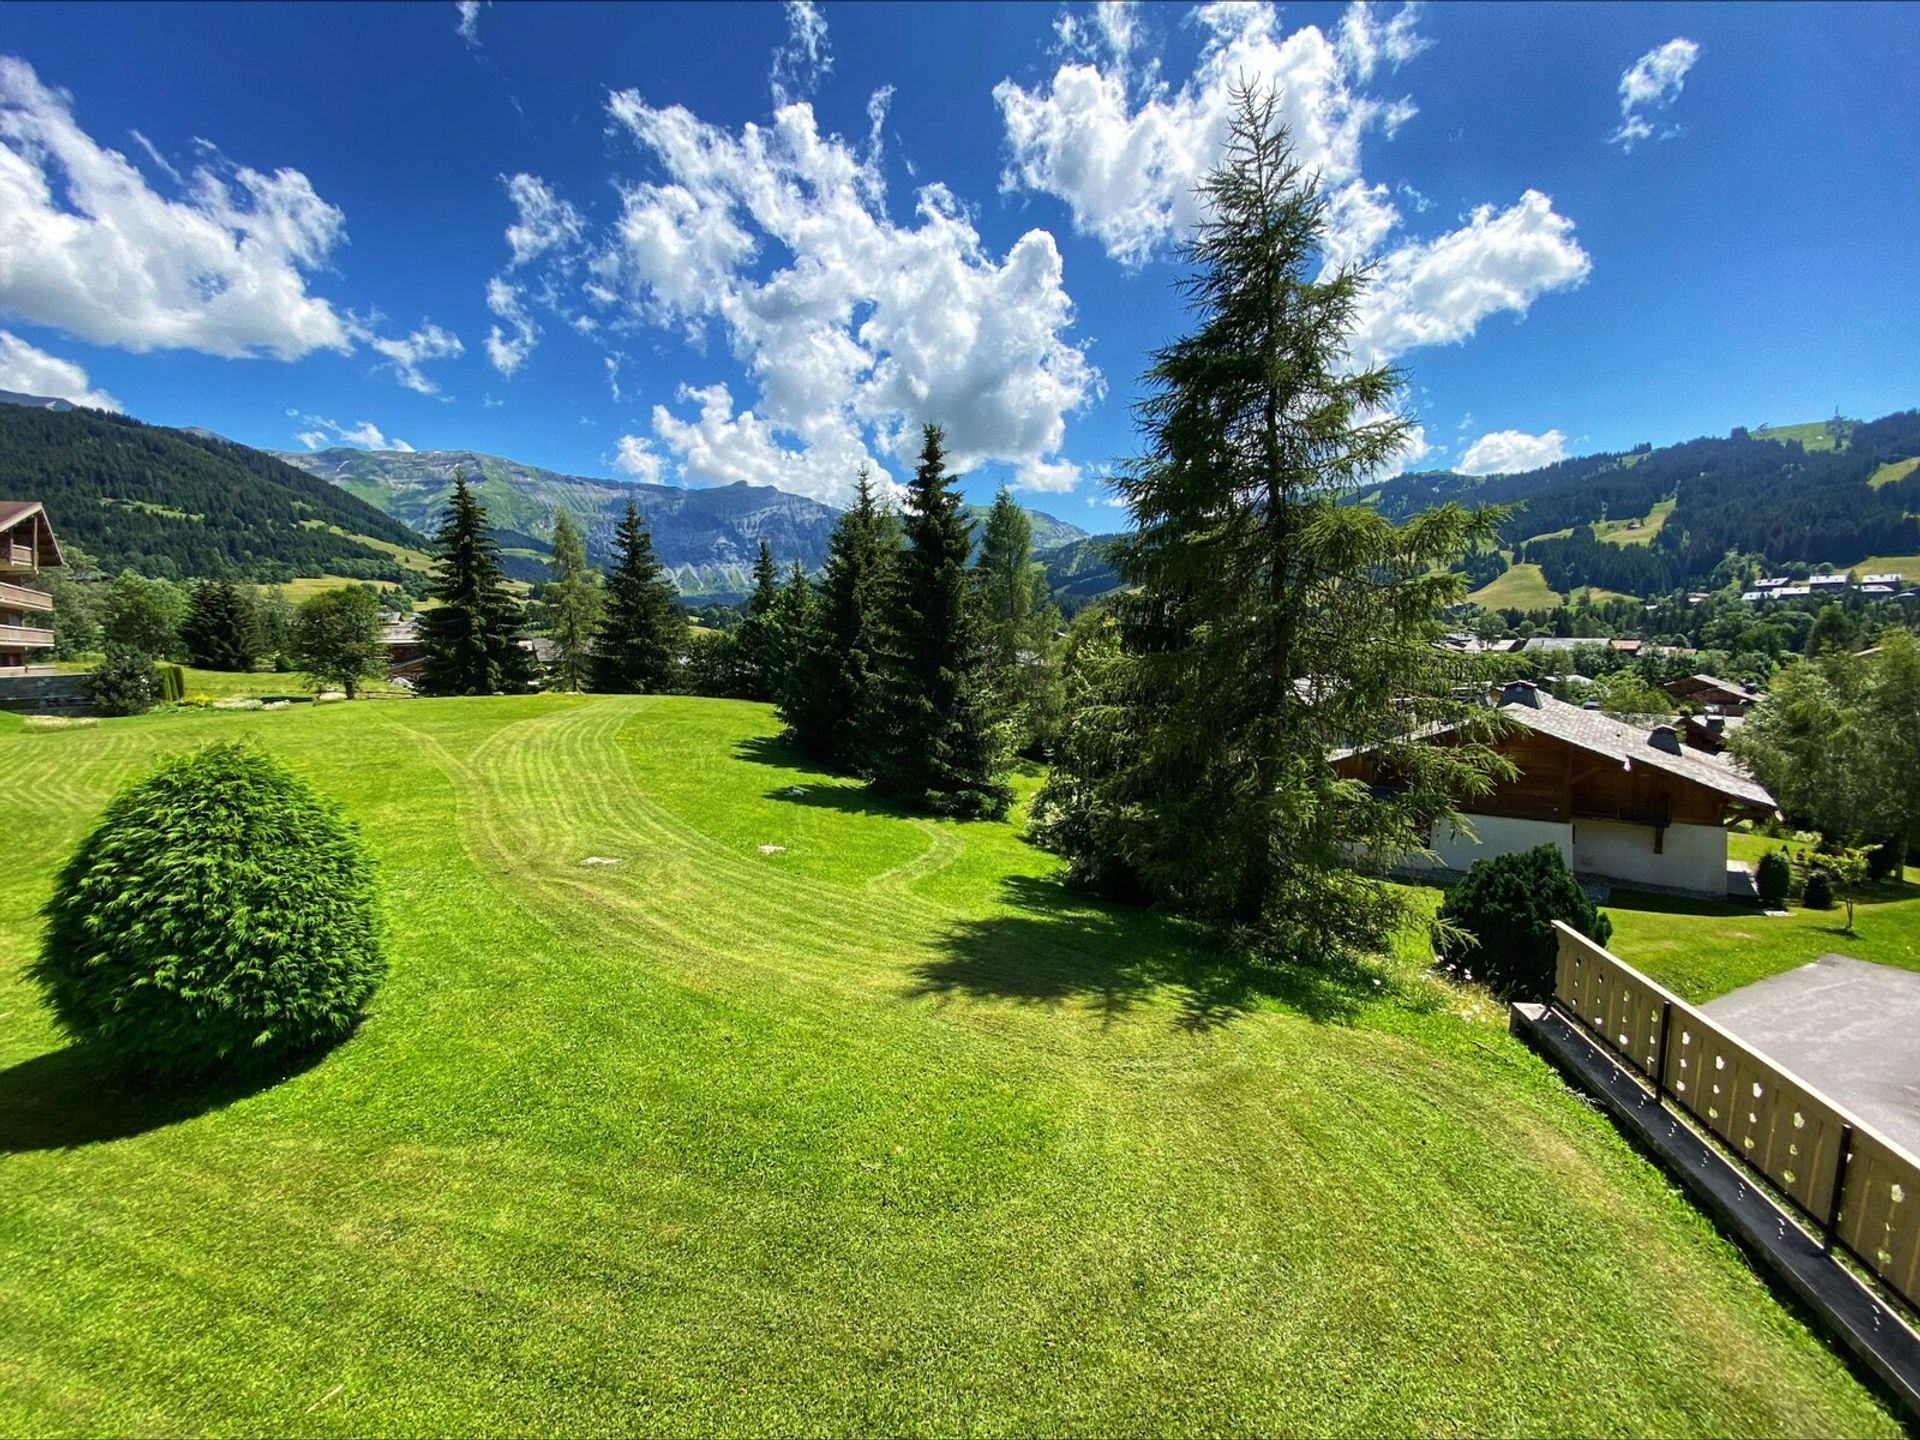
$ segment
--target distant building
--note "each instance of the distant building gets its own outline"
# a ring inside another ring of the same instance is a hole
[[[1728,893],[1726,826],[1740,819],[1771,816],[1775,804],[1769,792],[1730,764],[1686,749],[1673,725],[1646,728],[1555,699],[1528,682],[1510,682],[1495,702],[1512,727],[1498,747],[1516,767],[1516,776],[1473,800],[1464,817],[1471,831],[1438,824],[1430,840],[1437,868],[1462,872],[1478,859],[1553,844],[1576,872],[1610,881],[1721,898]],[[1365,750],[1335,755],[1339,774],[1390,787],[1394,777]]]
[[[1846,588],[1849,583],[1848,576],[1844,574],[1823,574],[1810,577],[1808,583],[1809,589],[1827,592]]]
[[[35,661],[42,660],[55,642],[49,619],[54,604],[49,594],[14,583],[12,578],[30,576],[65,564],[58,543],[39,501],[0,501],[0,675],[25,675],[39,672]]]
[[[1861,586],[1882,585],[1897,588],[1903,583],[1903,576],[1897,572],[1882,572],[1861,576]]]
[[[1711,714],[1744,716],[1761,697],[1753,687],[1708,674],[1695,674],[1671,681],[1662,687],[1677,703],[1698,707]]]
[[[390,681],[412,687],[417,685],[424,668],[424,646],[419,634],[417,616],[383,623],[381,637],[388,653],[388,673]],[[523,637],[519,644],[533,655],[537,667],[543,672],[559,656],[557,643],[546,637]]]

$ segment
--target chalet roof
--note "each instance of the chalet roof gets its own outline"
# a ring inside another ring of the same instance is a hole
[[[1705,689],[1717,689],[1744,699],[1757,698],[1752,687],[1714,675],[1703,673],[1696,673],[1670,682],[1665,687],[1669,692],[1694,691]]]
[[[35,515],[41,516],[38,564],[43,568],[63,566],[65,562],[50,523],[46,520],[41,502],[26,500],[0,500],[0,534],[7,532]]]
[[[1875,584],[1899,585],[1903,578],[1899,572],[1880,572],[1861,576],[1862,585]]]
[[[1772,810],[1776,802],[1761,785],[1725,764],[1663,749],[1654,743],[1653,732],[1602,713],[1563,702],[1523,683],[1506,687],[1498,708],[1509,720],[1529,730],[1559,740],[1578,749],[1633,767],[1643,766],[1669,774],[1746,804]]]

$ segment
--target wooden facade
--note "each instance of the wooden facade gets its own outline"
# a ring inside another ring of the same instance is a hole
[[[0,501],[0,675],[34,674],[37,661],[55,644],[50,622],[52,599],[47,593],[17,582],[63,564],[58,542],[40,504],[29,501]]]

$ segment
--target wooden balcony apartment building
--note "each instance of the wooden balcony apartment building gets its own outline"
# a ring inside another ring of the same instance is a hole
[[[44,658],[55,642],[49,619],[54,604],[48,593],[21,585],[18,580],[64,564],[58,542],[39,502],[0,500],[0,676],[24,676],[51,672],[36,663]]]

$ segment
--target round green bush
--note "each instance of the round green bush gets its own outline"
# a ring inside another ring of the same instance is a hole
[[[63,1031],[123,1068],[152,1077],[191,1078],[219,1070],[265,1070],[340,1039],[350,1031],[385,970],[372,864],[355,830],[337,809],[271,758],[226,742],[174,760],[121,792],[61,871],[45,913],[48,924],[40,956],[31,968]]]
[[[1763,905],[1771,909],[1778,909],[1783,905],[1790,891],[1792,882],[1792,869],[1790,861],[1784,849],[1763,854],[1756,867],[1756,888]]]
[[[1803,904],[1807,909],[1829,910],[1835,905],[1831,878],[1825,870],[1815,869],[1808,873],[1803,892]]]
[[[1537,1001],[1547,1000],[1553,991],[1557,943],[1552,921],[1563,921],[1603,946],[1611,936],[1612,925],[1574,878],[1557,846],[1546,845],[1475,862],[1448,894],[1440,910],[1439,966],[1461,977],[1481,981],[1502,998]]]

